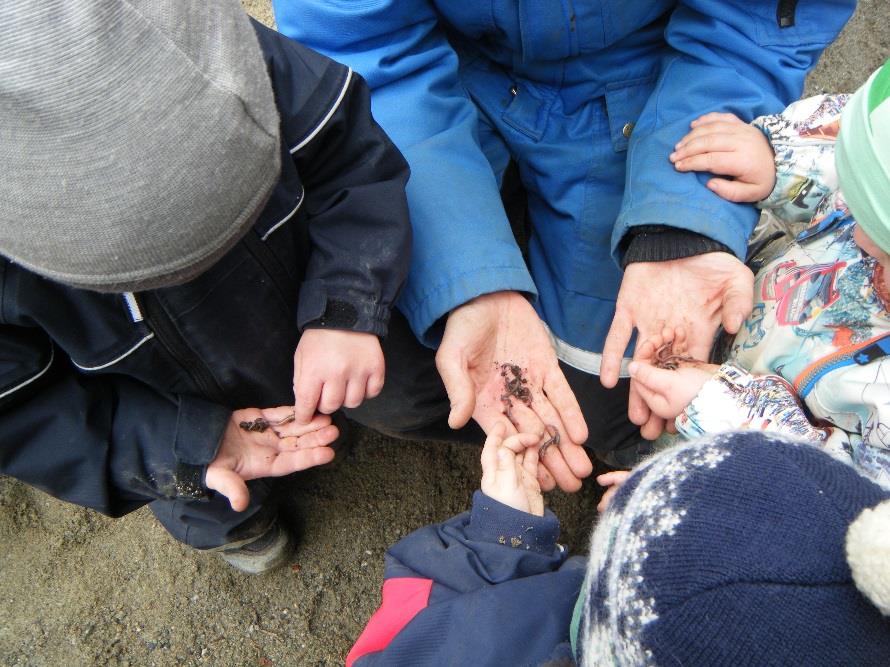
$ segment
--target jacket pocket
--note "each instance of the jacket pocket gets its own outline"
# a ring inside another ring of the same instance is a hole
[[[637,121],[654,89],[657,78],[654,74],[650,76],[606,84],[605,98],[611,141],[615,152],[627,151],[629,141]]]

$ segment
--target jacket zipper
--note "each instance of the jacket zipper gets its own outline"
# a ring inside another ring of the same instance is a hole
[[[184,369],[190,378],[205,397],[223,405],[227,404],[222,390],[209,370],[200,358],[187,344],[177,329],[172,319],[167,313],[161,301],[154,294],[143,293],[139,295],[144,312],[145,322],[154,333],[157,339],[174,360]]]

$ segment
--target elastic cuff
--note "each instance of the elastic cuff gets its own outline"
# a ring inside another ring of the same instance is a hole
[[[628,232],[629,239],[622,261],[622,268],[626,268],[628,264],[638,262],[654,262],[674,260],[714,252],[733,253],[727,246],[720,242],[692,231],[665,226],[652,225],[631,228]]]
[[[551,555],[556,547],[559,534],[559,521],[552,511],[545,509],[545,514],[541,517],[514,509],[486,495],[480,491],[475,491],[469,524],[466,530],[467,537],[472,540],[498,543],[515,548],[531,551],[545,555]]]
[[[365,295],[353,293],[341,294],[330,293],[322,280],[311,280],[303,283],[300,290],[297,317],[297,326],[301,332],[307,328],[327,328],[369,333],[379,336],[386,335],[390,314],[390,307],[371,300]]]
[[[231,414],[228,408],[192,396],[179,396],[176,432],[174,437],[173,450],[176,462],[169,485],[158,485],[158,490],[166,497],[202,498],[207,496],[206,479],[207,467],[216,457]]]
[[[216,456],[232,411],[225,407],[193,396],[178,396],[178,414],[173,449],[175,457],[180,464],[202,467],[213,461]]]

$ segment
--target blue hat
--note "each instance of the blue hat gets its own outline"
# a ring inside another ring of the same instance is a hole
[[[814,447],[755,432],[725,434],[668,450],[637,469],[623,487],[593,533],[587,577],[578,608],[579,665],[890,665],[890,617],[890,580],[890,493]],[[855,552],[848,560],[845,548]]]

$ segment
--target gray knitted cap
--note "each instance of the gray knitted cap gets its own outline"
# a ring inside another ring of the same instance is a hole
[[[0,10],[0,254],[43,276],[74,286],[103,291],[148,289],[184,282],[208,268],[237,241],[262,208],[277,181],[280,167],[279,123],[270,82],[255,33],[237,0],[2,0]]]

